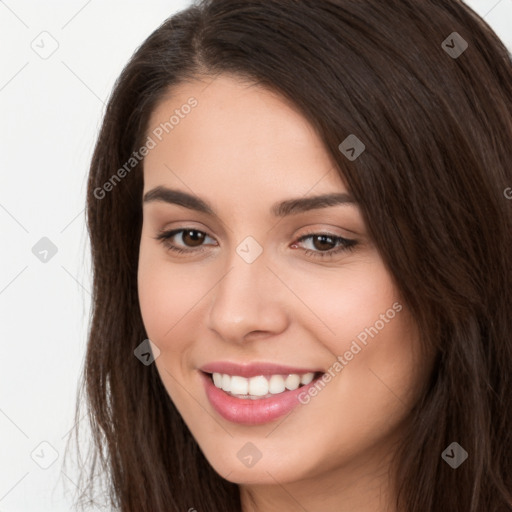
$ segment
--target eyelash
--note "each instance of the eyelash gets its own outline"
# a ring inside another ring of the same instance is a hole
[[[358,243],[358,241],[352,239],[348,239],[328,233],[311,232],[303,235],[296,242],[302,242],[309,238],[313,238],[316,236],[324,236],[330,238],[336,243],[342,244],[337,248],[326,251],[303,249],[304,253],[308,256],[320,259],[324,259],[331,258],[344,251],[349,252],[353,251]],[[205,249],[182,249],[170,243],[169,240],[178,234],[191,231],[209,236],[207,233],[193,228],[183,228],[167,231],[162,231],[154,238],[159,241],[170,251],[177,254],[203,252]]]

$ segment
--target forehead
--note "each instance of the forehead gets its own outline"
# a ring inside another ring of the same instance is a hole
[[[163,184],[185,186],[198,193],[208,194],[212,190],[227,186],[230,193],[271,195],[276,191],[276,197],[292,194],[305,196],[310,190],[320,193],[346,190],[322,141],[306,118],[288,101],[274,92],[229,75],[222,75],[198,81],[183,83],[173,88],[151,115],[147,132],[157,143],[144,160],[145,190]],[[159,133],[161,141],[152,134]],[[192,108],[184,107],[193,104]]]

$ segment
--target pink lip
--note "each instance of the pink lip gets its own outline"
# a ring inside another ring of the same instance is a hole
[[[225,419],[232,422],[247,425],[258,425],[267,423],[287,414],[295,407],[301,403],[298,398],[300,394],[307,393],[308,389],[316,383],[320,377],[316,378],[310,383],[291,391],[285,391],[272,397],[254,400],[250,399],[242,399],[231,396],[221,389],[218,388],[213,384],[211,376],[207,373],[199,372],[204,384],[206,393],[210,403],[217,413]],[[254,374],[255,375],[262,375],[262,373]],[[305,371],[301,373],[309,373]]]
[[[277,374],[285,375],[292,374],[300,374],[322,372],[325,370],[319,369],[309,369],[292,367],[270,363],[259,362],[247,364],[238,364],[230,362],[214,362],[205,365],[200,368],[203,372],[210,373],[216,373],[227,374],[233,376],[241,376],[247,378],[261,375],[266,376]]]

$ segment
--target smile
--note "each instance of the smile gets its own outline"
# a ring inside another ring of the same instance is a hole
[[[257,425],[267,423],[287,414],[300,404],[299,395],[305,392],[319,380],[324,374],[322,370],[299,368],[295,368],[267,363],[256,363],[245,365],[226,362],[219,362],[206,365],[200,368],[199,374],[203,383],[207,399],[214,410],[224,419],[234,423],[249,425]]]
[[[310,383],[314,378],[320,376],[312,372],[302,374],[290,374],[286,375],[276,374],[269,376],[261,375],[249,378],[236,375],[223,374],[215,372],[212,375],[213,384],[227,393],[238,398],[255,399],[269,398],[273,395],[280,394],[287,390],[292,391]]]

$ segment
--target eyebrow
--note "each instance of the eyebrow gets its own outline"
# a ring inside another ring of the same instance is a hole
[[[300,213],[311,210],[324,208],[339,205],[349,205],[356,206],[357,203],[351,195],[347,193],[330,193],[311,197],[290,199],[275,203],[271,208],[271,213],[277,217],[283,217]],[[161,186],[157,186],[146,193],[143,198],[143,203],[147,203],[156,201],[174,204],[193,210],[210,215],[216,215],[214,209],[204,200],[197,196],[186,193],[186,192]]]

